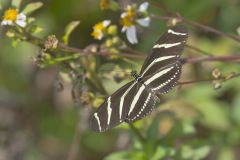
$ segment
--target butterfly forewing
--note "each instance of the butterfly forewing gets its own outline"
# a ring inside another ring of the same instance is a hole
[[[163,34],[153,47],[152,52],[147,58],[144,63],[140,73],[141,76],[146,76],[151,74],[155,72],[159,69],[169,64],[174,63],[179,60],[180,57],[186,43],[186,42],[188,35],[187,29],[183,26],[182,25],[178,25],[178,26],[168,29],[168,31]]]
[[[93,115],[91,121],[91,127],[94,131],[99,132],[103,132],[109,129],[114,127],[124,121],[129,107],[129,103],[132,99],[132,95],[134,95],[137,89],[137,83],[133,81],[125,85],[110,96],[104,102]]]

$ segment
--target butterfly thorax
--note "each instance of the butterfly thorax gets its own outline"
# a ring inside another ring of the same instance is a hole
[[[142,83],[143,83],[142,77],[139,75],[138,75],[136,71],[132,71],[131,74],[131,75],[135,80],[136,81]]]

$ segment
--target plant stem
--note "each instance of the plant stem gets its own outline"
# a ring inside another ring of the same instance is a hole
[[[221,80],[226,81],[240,76],[240,73],[237,73],[228,78],[224,77],[216,78],[201,80],[195,80],[180,82],[178,82],[178,85],[185,85],[197,83],[206,82],[210,82],[216,80]]]
[[[141,134],[139,130],[131,123],[129,124],[131,131],[132,129],[132,131],[137,137],[142,144],[144,144],[145,140],[145,139]]]
[[[215,56],[199,57],[187,58],[181,59],[181,61],[183,64],[190,63],[196,63],[210,61],[225,61],[236,62],[240,62],[240,55],[231,55],[227,56]]]

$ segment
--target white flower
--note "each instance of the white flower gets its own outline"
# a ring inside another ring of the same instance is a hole
[[[138,11],[141,12],[146,12],[148,8],[149,4],[148,2],[143,2],[145,3],[142,3],[139,7]]]
[[[128,41],[132,44],[134,44],[138,43],[138,41],[136,33],[136,27],[135,26],[131,26],[126,29],[126,33]]]
[[[103,38],[104,34],[104,31],[105,33],[107,27],[108,27],[111,22],[110,20],[105,20],[103,21],[98,23],[94,25],[92,34],[91,35],[96,39],[101,40]]]
[[[150,24],[150,17],[146,17],[144,18],[138,19],[135,21],[139,24],[144,27],[148,27]]]
[[[22,27],[25,27],[27,23],[26,22],[26,15],[25,15],[22,13],[19,14],[17,10],[15,9],[10,9],[6,10],[2,20],[1,25],[12,25],[16,24]]]
[[[25,27],[26,25],[26,15],[25,15],[22,13],[21,13],[17,16],[16,23],[16,24],[22,27]]]
[[[136,24],[138,24],[144,27],[148,27],[150,24],[150,17],[145,15],[147,15],[147,9],[149,5],[149,3],[147,2],[145,2],[141,4],[137,10],[136,9],[134,5],[128,5],[124,12],[121,15],[121,23],[123,27],[122,30],[122,32],[126,32],[126,34],[127,38],[130,43],[134,44],[138,43],[137,35],[136,30]],[[143,15],[143,17],[139,18],[136,16],[140,14],[141,15]]]

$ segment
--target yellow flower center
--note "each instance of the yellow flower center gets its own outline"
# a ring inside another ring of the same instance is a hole
[[[95,39],[99,39],[99,41],[102,37],[104,32],[105,34],[106,30],[106,25],[105,27],[103,22],[98,22],[100,23],[95,24],[93,28],[93,32],[91,34]]]
[[[121,18],[120,23],[124,26],[129,27],[133,25],[134,25],[135,10],[136,9],[132,6],[127,6],[126,13],[125,11],[126,15],[125,16]]]
[[[101,30],[102,31],[105,27],[101,21],[100,23],[98,23],[94,26],[94,30]]]
[[[9,20],[15,22],[17,18],[18,14],[18,11],[15,9],[11,9],[11,8],[7,10],[6,10],[3,17],[4,20]]]
[[[133,18],[127,15],[128,16],[126,16],[122,18],[121,19],[120,23],[124,26],[129,27],[133,25],[134,25],[133,20]]]
[[[133,6],[129,6],[128,4],[127,9],[127,15],[130,17],[134,17],[135,15],[135,10]]]
[[[95,39],[101,39],[101,35],[102,35],[101,31],[98,30],[94,30],[91,34],[94,38]]]

